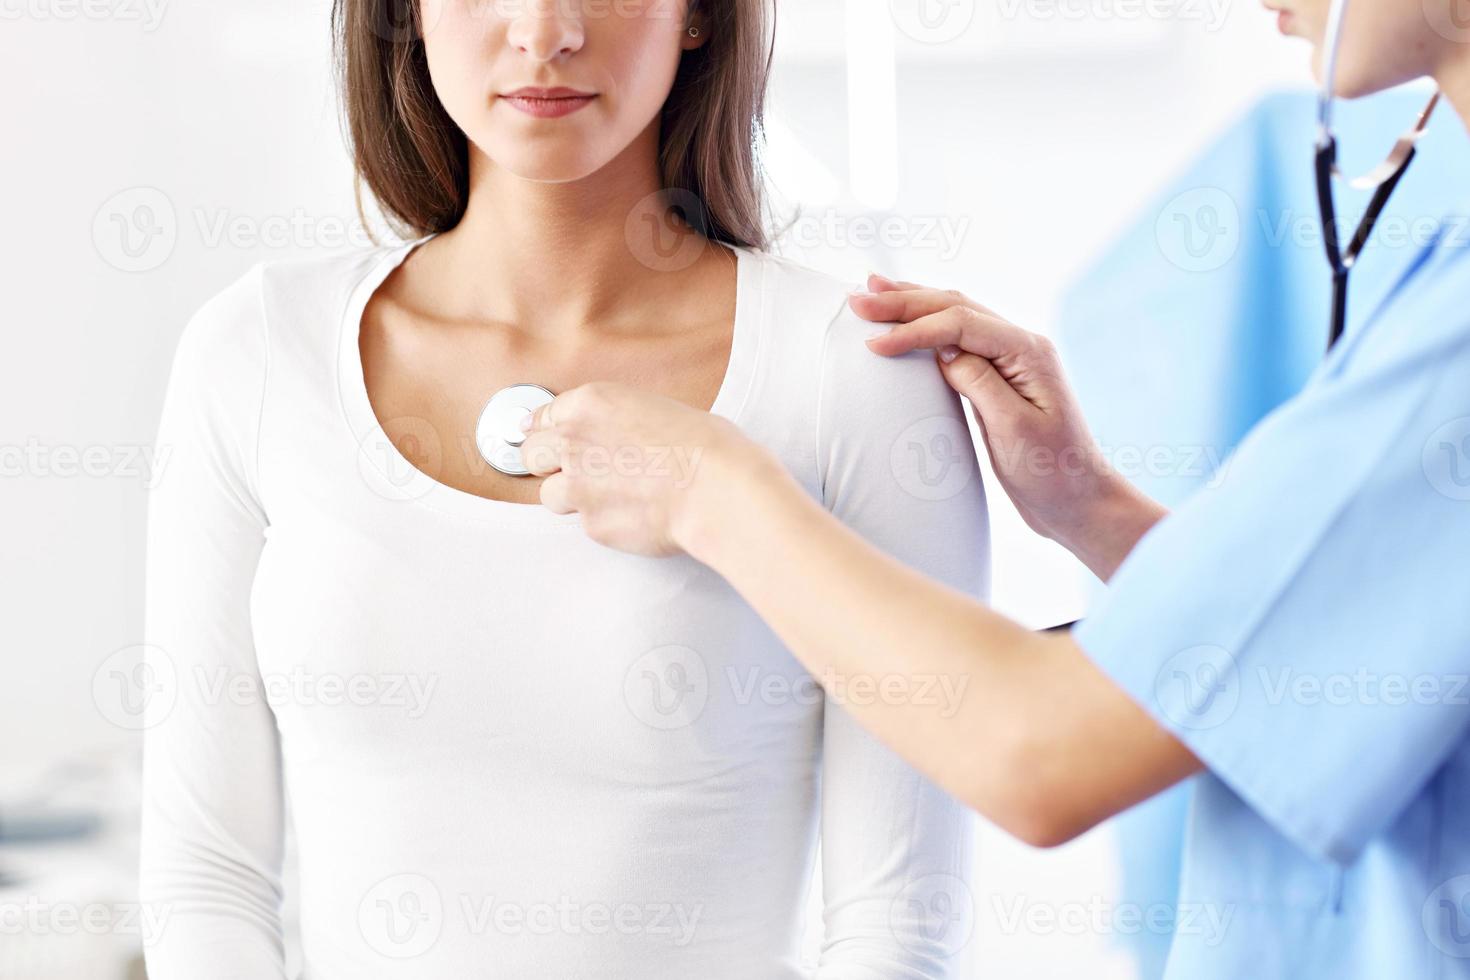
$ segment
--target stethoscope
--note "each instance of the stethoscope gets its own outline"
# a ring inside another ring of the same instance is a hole
[[[543,386],[523,383],[510,386],[497,391],[489,400],[480,414],[476,428],[476,445],[482,457],[489,465],[502,474],[515,477],[530,476],[523,457],[522,448],[528,436],[524,429],[524,423],[538,409],[554,400],[554,394]]]
[[[1348,278],[1385,205],[1416,154],[1416,145],[1440,97],[1437,89],[1410,130],[1399,139],[1383,163],[1363,176],[1349,181],[1354,189],[1374,191],[1365,212],[1345,251],[1341,246],[1338,234],[1332,180],[1342,176],[1337,166],[1337,141],[1331,127],[1331,118],[1337,63],[1348,0],[1332,0],[1327,21],[1322,84],[1318,99],[1318,131],[1315,160],[1317,194],[1327,257],[1333,276],[1333,296],[1327,349],[1331,352],[1345,331]]]

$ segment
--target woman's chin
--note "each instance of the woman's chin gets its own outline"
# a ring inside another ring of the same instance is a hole
[[[514,151],[505,154],[485,153],[498,168],[525,181],[552,184],[569,183],[585,179],[598,171],[606,162],[581,153],[547,149],[538,153],[521,144]]]

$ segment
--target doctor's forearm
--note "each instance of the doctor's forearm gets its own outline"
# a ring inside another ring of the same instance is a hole
[[[1059,843],[1181,779],[1198,767],[1190,755],[1088,661],[1068,636],[1038,636],[966,596],[899,564],[839,523],[784,474],[757,466],[692,525],[684,544],[690,553],[719,572],[747,599],[842,707],[945,789],[1018,837],[1040,846]],[[962,693],[956,700],[917,696],[937,688]]]
[[[1052,534],[1053,539],[1067,549],[1103,582],[1108,582],[1142,538],[1169,513],[1167,509],[1149,497],[1120,475],[1113,474],[1104,484],[1107,488],[1089,502],[1085,514],[1076,514],[1065,532]]]

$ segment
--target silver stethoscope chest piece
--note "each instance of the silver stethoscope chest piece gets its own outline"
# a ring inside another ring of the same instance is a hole
[[[523,421],[538,409],[554,400],[554,395],[544,387],[532,384],[519,384],[504,388],[493,395],[482,411],[476,429],[476,441],[480,454],[495,470],[510,476],[529,476],[522,455],[522,447],[528,436],[522,429]]]

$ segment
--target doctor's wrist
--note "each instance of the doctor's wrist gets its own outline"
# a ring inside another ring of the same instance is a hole
[[[722,563],[733,557],[731,552],[754,539],[761,523],[769,518],[770,507],[780,507],[780,500],[792,491],[801,492],[777,458],[740,435],[732,433],[732,438],[707,448],[698,466],[698,475],[685,492],[671,521],[671,534],[676,545],[691,556],[719,571]]]
[[[1107,582],[1149,530],[1168,515],[1168,510],[1119,474],[1111,473],[1065,533],[1053,534],[1054,538],[1071,552],[1101,580]]]

